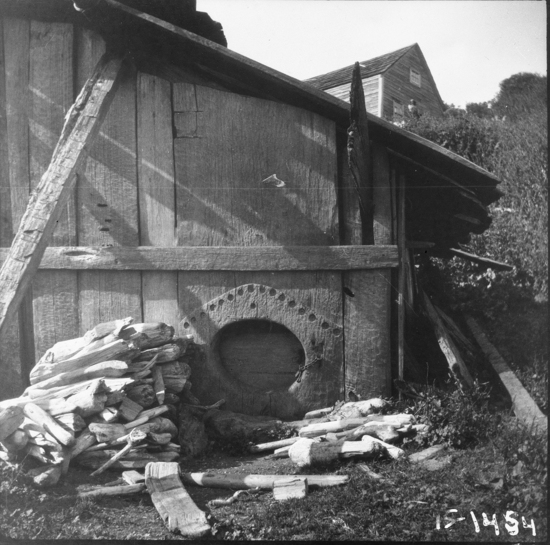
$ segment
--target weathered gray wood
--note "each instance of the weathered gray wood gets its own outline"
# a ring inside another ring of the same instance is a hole
[[[473,379],[462,358],[458,349],[452,340],[445,327],[442,321],[426,293],[422,291],[422,300],[428,316],[434,328],[434,332],[438,341],[440,347],[447,360],[450,369],[455,377],[469,387],[473,387]]]
[[[479,256],[466,252],[462,250],[452,248],[448,250],[452,253],[452,254],[466,259],[470,261],[484,265],[489,268],[492,268],[496,270],[513,270],[513,266],[487,258]]]
[[[0,270],[0,334],[13,317],[37,269],[45,248],[55,227],[63,206],[67,200],[74,184],[76,172],[80,169],[86,157],[86,145],[93,141],[116,89],[116,81],[122,60],[105,58],[85,87],[71,110],[50,164],[30,202],[12,246],[10,254]]]
[[[250,448],[250,451],[255,453],[258,452],[262,452],[271,450],[275,450],[279,448],[292,445],[294,442],[298,441],[299,437],[291,437],[291,438],[274,441],[271,442],[254,445]]]
[[[75,442],[74,434],[68,431],[59,424],[52,416],[35,404],[31,403],[27,403],[23,409],[24,414],[33,421],[41,426],[61,443],[66,446],[72,446]]]
[[[118,486],[108,486],[96,487],[92,489],[77,492],[78,498],[105,497],[106,496],[132,495],[141,493],[146,491],[146,487],[145,483],[138,483],[134,484],[130,484]]]
[[[73,58],[73,26],[67,23],[32,21],[30,27],[29,87],[29,159],[32,191],[37,191],[42,178],[50,167],[54,150],[64,127],[65,116],[74,101]],[[35,275],[32,285],[33,303],[34,344],[37,358],[58,340],[76,337],[79,333],[77,300],[78,296],[77,273],[69,270],[58,273],[40,272]],[[73,245],[77,243],[75,203],[74,191],[71,189],[59,204],[60,211],[47,246]],[[45,209],[41,214],[47,216]]]
[[[180,475],[184,484],[188,484],[212,488],[218,488],[238,490],[242,490],[256,488],[271,490],[276,482],[287,479],[290,475],[271,475],[237,474],[195,473],[183,473]],[[292,475],[292,477],[303,478],[307,479],[309,487],[313,488],[337,486],[343,485],[349,483],[349,476],[345,475],[335,475],[325,474],[323,475]]]
[[[274,482],[273,491],[273,495],[275,500],[281,501],[293,498],[296,499],[301,499],[306,497],[308,492],[308,487],[307,478],[293,477],[289,477],[285,480],[281,480]]]
[[[397,229],[398,228],[397,240],[399,255],[398,286],[397,292],[398,300],[397,338],[398,350],[398,379],[403,380],[404,372],[405,348],[404,344],[405,342],[406,313],[405,308],[406,301],[405,296],[406,271],[407,261],[406,236],[406,178],[404,174],[400,174],[398,177],[399,182],[397,190],[398,207]]]
[[[8,177],[5,181],[5,186],[9,191],[8,195],[2,194],[1,214],[6,222],[5,229],[10,229],[0,237],[2,246],[9,247],[28,203],[30,190],[29,149],[29,68],[30,22],[24,19],[4,18],[2,22],[3,30],[3,51],[4,65],[1,69],[5,76],[4,85],[7,157],[3,158]],[[26,381],[21,372],[24,368],[26,373],[35,362],[32,311],[32,295],[30,292],[19,307],[18,320],[13,320],[5,334],[0,337],[0,359],[4,362],[3,367],[4,379],[0,385],[0,398],[12,397],[22,392]]]
[[[0,441],[12,434],[24,421],[24,417],[23,408],[16,406],[9,406],[5,408],[0,408]]]
[[[90,150],[85,170],[78,178],[76,190],[78,211],[77,219],[80,246],[139,246],[136,147],[136,70],[127,66],[121,75],[120,85],[99,133]],[[142,321],[141,286],[141,275],[138,270],[121,274],[115,271],[90,269],[79,272],[79,309],[81,329],[88,329],[99,322],[131,315],[138,321]],[[76,70],[77,85],[82,85],[91,74],[95,65],[105,50],[105,43],[97,33],[79,27],[76,31],[78,59]]]
[[[503,384],[511,397],[515,414],[525,425],[530,426],[538,433],[543,433],[548,430],[548,419],[542,412],[536,403],[499,353],[495,346],[491,343],[477,322],[472,317],[467,317],[466,320],[469,327],[480,346],[494,369],[498,374]]]
[[[207,521],[206,514],[197,507],[185,489],[179,477],[179,467],[177,463],[150,463],[145,470],[145,482],[153,503],[170,531],[177,532],[186,537],[200,537],[210,533],[211,529]]]
[[[389,245],[367,247],[363,246],[281,246],[251,247],[242,246],[176,247],[172,248],[164,247],[54,247],[46,249],[40,265],[40,269],[110,270],[125,271],[138,270],[226,271],[354,270],[388,268],[398,266],[397,247]],[[9,252],[5,249],[0,249],[0,264],[5,261]]]
[[[176,213],[172,124],[171,86],[169,82],[160,78],[140,73],[138,76],[137,99],[138,168],[140,217],[140,244],[151,246],[176,246]],[[164,270],[156,272],[142,272],[143,306],[144,320],[161,320],[174,326],[178,323],[177,282],[177,273]]]
[[[362,244],[369,245],[374,245],[373,208],[373,191],[372,164],[366,107],[359,63],[356,61],[353,72],[350,94],[350,126],[348,130],[348,139],[347,146],[349,167],[355,182],[359,204],[362,228]]]

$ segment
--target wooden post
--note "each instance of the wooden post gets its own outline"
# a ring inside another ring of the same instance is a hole
[[[350,126],[348,130],[348,141],[347,146],[349,167],[356,185],[358,195],[362,228],[362,244],[369,245],[374,245],[373,208],[373,195],[372,172],[367,114],[359,64],[355,62],[350,93]]]
[[[64,207],[74,186],[77,172],[82,168],[87,157],[87,151],[99,130],[102,121],[114,96],[123,59],[104,55],[67,115],[64,127],[49,166],[32,196],[11,247],[10,252],[0,271],[0,336],[12,320],[37,270],[46,247]]]
[[[403,381],[404,371],[404,348],[405,326],[405,297],[406,265],[407,259],[405,217],[405,187],[406,179],[404,175],[398,175],[399,185],[397,193],[398,201],[398,232],[397,236],[398,242],[399,261],[398,284],[398,378]]]

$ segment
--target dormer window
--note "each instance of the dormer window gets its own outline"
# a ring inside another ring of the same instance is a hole
[[[421,77],[420,73],[416,70],[412,68],[410,70],[410,83],[411,83],[416,86],[421,87]]]

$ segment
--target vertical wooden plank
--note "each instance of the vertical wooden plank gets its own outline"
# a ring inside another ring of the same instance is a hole
[[[346,395],[351,391],[365,399],[373,396],[389,394],[391,382],[391,358],[390,335],[391,305],[391,271],[383,269],[366,271],[350,271],[343,274],[344,290],[344,312],[346,387]],[[373,171],[373,222],[375,244],[391,244],[392,221],[390,173],[387,152],[382,146],[372,145]],[[346,200],[345,215],[357,218],[357,205],[351,193]],[[344,168],[344,184],[349,172]],[[359,232],[356,226],[355,232],[357,237]]]
[[[171,86],[168,81],[139,72],[138,77],[137,123],[139,196],[141,245],[162,246],[175,246],[176,203],[175,198]],[[177,296],[177,272],[142,272],[143,305],[144,320],[159,320],[177,327],[179,315]]]
[[[29,27],[28,21],[6,18],[0,21],[0,124],[0,246],[9,247],[28,200],[30,187],[28,165],[27,101],[28,75]],[[25,387],[25,374],[22,368],[20,349],[33,344],[32,333],[32,313],[28,316],[25,310],[32,295],[28,295],[21,305],[17,320],[13,321],[5,335],[0,340],[0,358],[4,378],[0,383],[0,399],[10,398],[19,395]],[[30,340],[27,336],[24,343],[20,339],[19,322],[23,319],[31,327],[20,330],[22,334],[30,334]],[[24,353],[25,358],[34,359],[34,355]]]
[[[398,194],[398,239],[399,261],[398,284],[398,378],[403,381],[405,350],[404,344],[405,328],[405,293],[406,271],[407,254],[406,243],[406,231],[405,227],[406,223],[405,191],[406,177],[401,173],[398,177],[399,181]]]
[[[84,172],[79,176],[77,184],[77,209],[79,245],[106,246],[110,245],[139,246],[136,146],[136,72],[129,68],[124,74],[119,88],[89,155]],[[79,274],[79,308],[81,333],[92,328],[98,323],[131,316],[137,321],[142,321],[141,294],[141,273],[137,271],[84,271]],[[77,66],[76,81],[78,90],[84,85],[105,50],[105,43],[98,34],[86,29],[78,29],[76,38],[77,48]]]
[[[73,77],[73,27],[68,24],[31,21],[30,34],[29,97],[29,140],[31,187],[35,186],[47,168],[64,123],[64,117],[74,100]],[[33,284],[34,329],[36,357],[40,357],[49,347],[61,340],[77,337],[79,333],[77,271],[38,272]],[[77,245],[74,195],[62,215],[52,237],[50,245]]]

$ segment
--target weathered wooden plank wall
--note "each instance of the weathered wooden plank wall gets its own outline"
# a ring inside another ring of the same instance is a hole
[[[89,154],[85,171],[79,177],[77,184],[78,227],[79,245],[112,246],[139,246],[138,213],[138,195],[136,153],[136,74],[134,69],[128,68],[125,74],[95,143]],[[128,316],[140,320],[142,316],[141,299],[141,272],[129,271],[125,274],[115,271],[89,271],[79,272],[79,288],[80,292],[79,311],[81,331],[88,330],[98,323]],[[99,36],[91,31],[79,29],[77,33],[77,65],[76,82],[78,90],[82,87],[105,50],[105,44]]]
[[[296,249],[301,246],[333,246],[360,243],[360,227],[354,189],[345,165],[336,165],[346,155],[336,150],[336,128],[334,122],[300,108],[191,83],[183,72],[171,72],[169,80],[129,67],[77,183],[75,193],[56,230],[51,245],[81,247],[280,246],[305,265],[309,255]],[[297,399],[312,404],[344,398],[344,386],[363,395],[385,393],[387,362],[389,286],[387,270],[344,272],[335,270],[250,271],[244,267],[242,271],[110,270],[40,270],[21,314],[21,352],[31,364],[56,342],[80,335],[100,321],[129,316],[145,321],[160,320],[177,327],[180,320],[227,291],[242,286],[263,285],[276,289],[277,303],[267,291],[261,304],[279,316],[287,307],[292,310],[287,325],[291,331],[310,331],[316,321],[334,337],[307,339],[304,351],[316,345],[324,363],[306,371],[302,383],[293,386]],[[0,113],[7,111],[0,121],[0,155],[9,159],[0,170],[0,195],[10,197],[2,206],[8,217],[0,222],[0,245],[8,247],[27,204],[29,193],[47,167],[63,124],[63,117],[104,51],[104,42],[94,33],[67,25],[4,19],[0,39],[4,61],[0,77]],[[390,244],[392,233],[387,158],[383,149],[375,148],[375,244]],[[244,388],[228,408],[245,411],[291,413],[294,407],[283,394]],[[22,390],[23,380],[16,339],[18,326],[14,323],[10,340],[0,345],[0,360],[7,368],[11,391],[0,390],[0,397],[14,396]],[[206,403],[225,396],[224,386],[196,372],[193,381],[196,394]],[[259,362],[258,372],[265,373],[264,387],[278,371]],[[348,370],[344,369],[344,326],[351,330],[346,342]],[[354,291],[355,297],[342,300],[342,285]],[[242,317],[233,309],[224,319],[229,321]],[[284,184],[265,181],[274,173]]]
[[[303,110],[279,103],[237,95],[186,83],[174,84],[174,102],[177,137],[174,142],[177,180],[178,245],[240,245],[255,246],[278,245],[330,245],[338,242],[335,128],[333,123]],[[324,272],[252,273],[213,272],[205,274],[179,273],[179,303],[182,316],[188,315],[208,301],[235,287],[250,283],[262,284],[285,292],[285,298],[298,300],[341,325],[341,282],[339,274]],[[308,388],[317,390],[320,399],[335,398],[341,393],[342,352],[327,357],[327,364]],[[223,383],[197,373],[193,382],[201,399],[216,400],[227,395]],[[233,410],[260,410],[271,402],[265,392],[243,391],[240,400],[233,398],[230,405]],[[262,181],[274,174],[286,184],[282,188]],[[298,330],[301,326],[301,315],[292,325]]]
[[[443,113],[442,105],[438,99],[436,90],[434,86],[433,80],[426,69],[415,48],[408,52],[384,74],[383,109],[383,115],[380,117],[386,117],[390,119],[393,117],[393,99],[400,100],[405,108],[411,99],[415,99],[418,107],[421,112],[429,112],[435,115]],[[410,83],[410,68],[413,68],[421,74],[421,88]]]
[[[376,115],[380,115],[379,109],[380,75],[376,75],[365,79],[362,82],[364,91],[366,108],[368,112]],[[329,89],[327,89],[326,92],[349,103],[350,95],[351,82]]]

